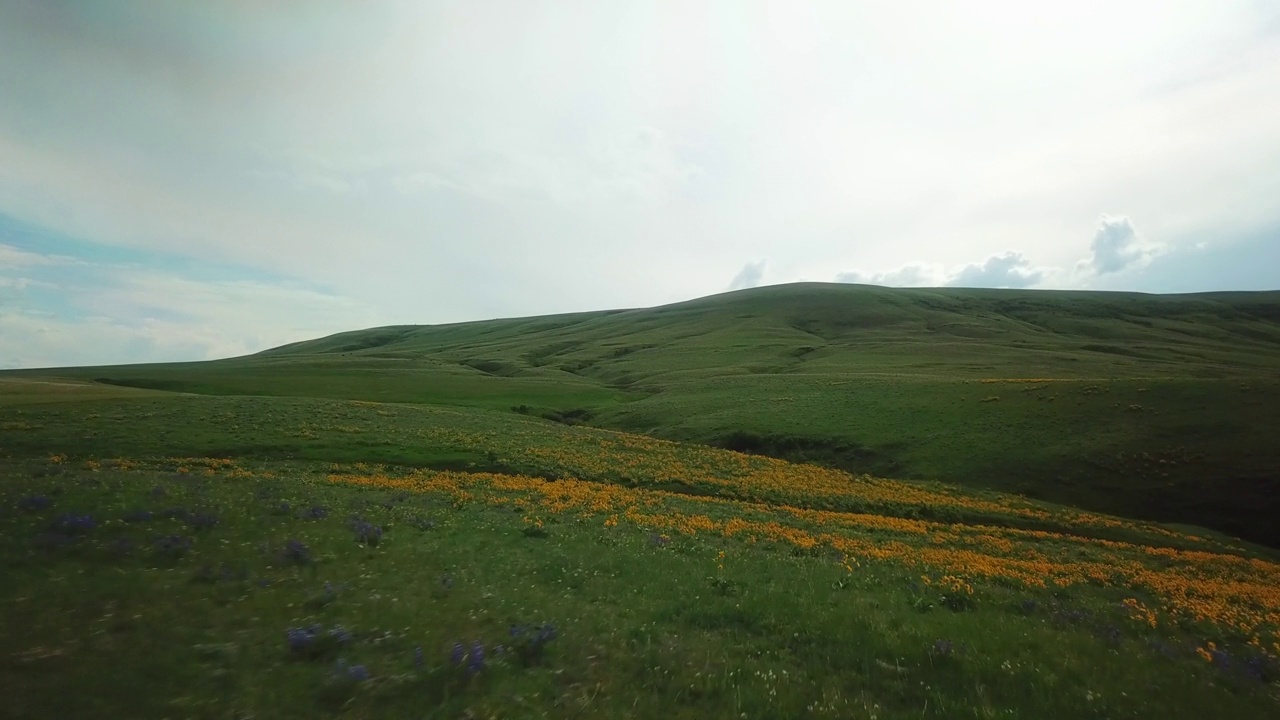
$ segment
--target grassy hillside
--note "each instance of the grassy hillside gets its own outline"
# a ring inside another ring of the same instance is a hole
[[[6,717],[250,718],[601,717],[1112,718],[1274,718],[1280,709],[1280,556],[1208,530],[1133,521],[989,491],[877,478],[487,409],[315,398],[184,394],[82,382],[8,379],[0,383],[0,686]]]
[[[705,443],[893,477],[939,480],[1014,492],[1127,516],[1196,523],[1280,547],[1280,530],[1272,520],[1280,509],[1280,448],[1270,438],[1280,421],[1280,293],[1222,293],[1176,296],[1106,293],[945,289],[895,290],[863,286],[803,284],[746,290],[658,308],[432,326],[401,326],[346,333],[231,360],[204,363],[71,369],[32,373],[140,388],[205,394],[340,398],[489,408]]]

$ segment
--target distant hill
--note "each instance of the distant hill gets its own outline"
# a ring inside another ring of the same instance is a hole
[[[63,376],[149,389],[214,394],[304,396],[481,407],[648,433],[901,478],[927,478],[1006,490],[1121,515],[1200,524],[1280,547],[1280,450],[1273,438],[1280,425],[1280,291],[1188,295],[964,289],[890,289],[860,285],[796,284],[752,289],[654,308],[426,326],[397,326],[355,331],[214,362],[26,371],[18,374]]]

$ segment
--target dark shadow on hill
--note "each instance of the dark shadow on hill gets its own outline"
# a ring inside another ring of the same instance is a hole
[[[167,380],[140,378],[126,378],[116,379],[104,377],[94,378],[95,383],[122,387],[126,387],[173,392],[186,392],[190,391],[192,383],[186,380]]]
[[[761,434],[744,431],[735,431],[713,439],[708,444],[712,446],[744,453],[773,457],[791,462],[812,464],[839,469],[847,472],[871,474],[878,476],[913,479],[905,465],[893,455],[892,449],[878,450],[844,440],[776,434]]]
[[[1280,515],[1280,475],[1273,473],[1226,472],[1203,469],[1199,475],[1168,478],[1163,484],[1144,482],[1136,472],[1122,476],[1100,468],[1096,475],[1078,486],[1064,487],[1048,481],[1042,482],[1040,496],[1049,501],[1145,520],[1192,525],[1209,528],[1261,545],[1280,549],[1280,524],[1275,521]]]

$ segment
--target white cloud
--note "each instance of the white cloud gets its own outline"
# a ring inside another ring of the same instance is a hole
[[[728,288],[729,291],[758,287],[761,283],[769,261],[765,259],[755,261],[747,262],[733,279]]]
[[[72,257],[63,255],[35,253],[5,244],[0,244],[0,270],[7,268],[26,268],[40,266],[55,266],[80,264],[78,260]]]
[[[1138,234],[1128,217],[1111,217],[1103,215],[1090,245],[1091,256],[1080,263],[1080,268],[1086,268],[1097,275],[1101,275],[1120,272],[1127,269],[1143,266],[1164,250],[1162,246],[1144,239]]]
[[[910,263],[892,271],[880,272],[847,271],[836,274],[835,282],[869,284],[893,287],[938,287],[949,286],[1003,288],[1026,288],[1040,283],[1046,276],[1046,269],[1033,267],[1028,259],[1018,252],[1008,251],[988,257],[984,262],[966,264],[950,270],[937,263]]]
[[[966,287],[1013,288],[1024,288],[1036,285],[1044,278],[1045,274],[1043,270],[1032,267],[1030,262],[1018,252],[1009,251],[1002,254],[992,256],[980,264],[969,264],[957,272],[948,280],[947,285]]]
[[[880,285],[891,287],[935,287],[947,284],[947,274],[941,265],[927,263],[910,263],[892,271],[877,273],[868,273],[860,271],[850,271],[837,274],[836,282]]]
[[[13,277],[0,275],[0,288],[15,290],[20,292],[32,287],[42,287],[51,288],[56,287],[51,283],[37,279],[28,277]]]
[[[74,284],[43,281],[0,283],[0,287],[17,291],[17,301],[0,311],[0,338],[4,338],[0,363],[13,367],[27,367],[214,359],[248,354],[282,344],[378,324],[369,309],[342,297],[304,288],[253,281],[200,281],[138,268],[102,266],[99,273]],[[65,307],[57,314],[36,309],[22,295],[30,286],[56,290]]]

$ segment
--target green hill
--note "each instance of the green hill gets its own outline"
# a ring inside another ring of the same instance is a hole
[[[933,479],[1000,490],[1127,516],[1207,526],[1275,546],[1280,540],[1273,518],[1280,509],[1280,451],[1272,439],[1280,420],[1280,292],[1163,296],[1123,293],[945,289],[891,289],[852,285],[798,284],[746,290],[656,308],[427,326],[396,326],[345,333],[240,358],[212,362],[25,371],[11,375],[63,377],[129,387],[203,394],[313,397],[477,407],[693,441],[905,479]],[[363,460],[385,459],[386,448],[370,445]]]

